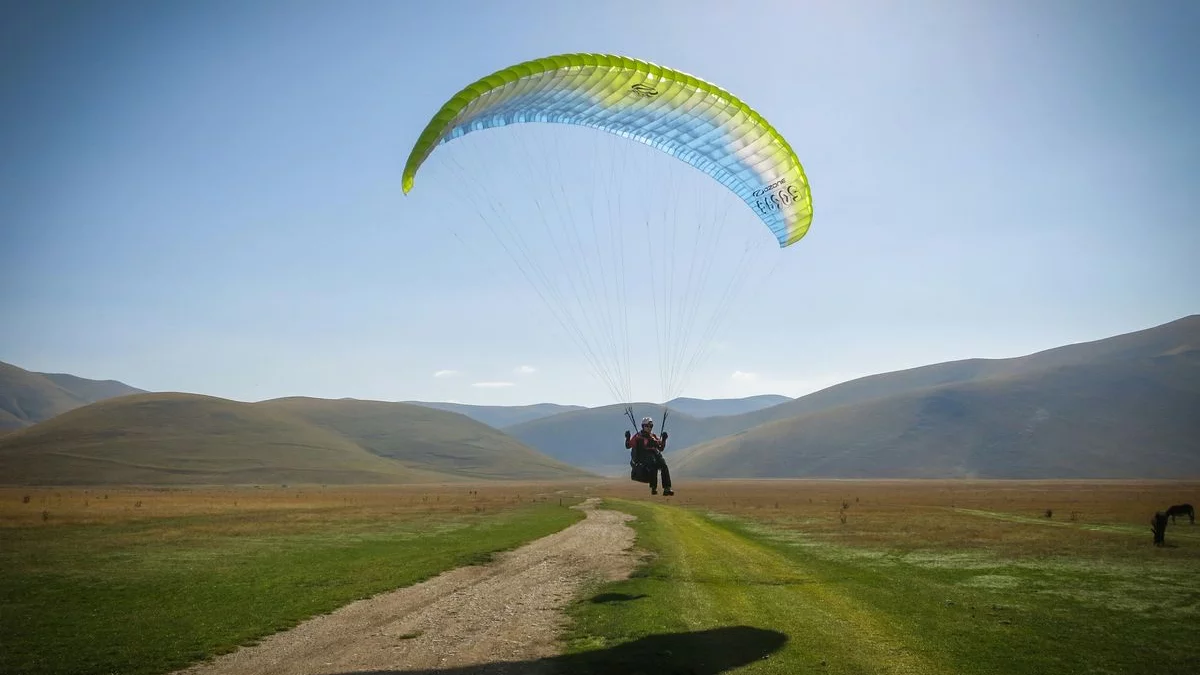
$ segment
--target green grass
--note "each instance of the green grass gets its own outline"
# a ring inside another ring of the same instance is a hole
[[[680,508],[612,500],[608,505],[634,514],[639,547],[652,555],[632,579],[596,587],[571,609],[574,624],[568,635],[569,658],[584,672],[601,672],[615,667],[650,673],[1162,673],[1194,672],[1200,649],[1189,637],[1200,616],[1200,577],[1192,568],[1167,561],[1113,564],[1101,559],[1061,559],[1009,561],[983,552],[907,553],[844,546],[748,520]]]
[[[298,520],[286,514],[259,514],[251,525],[244,514],[194,516],[100,525],[0,529],[0,631],[4,645],[0,652],[0,672],[11,674],[162,673],[226,651],[358,599],[414,583],[450,568],[486,561],[491,554],[560,530],[583,517],[578,510],[541,502],[486,515],[439,514],[420,518]]]

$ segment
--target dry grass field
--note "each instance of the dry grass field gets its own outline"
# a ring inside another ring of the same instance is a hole
[[[1051,555],[1142,556],[1153,552],[1150,520],[1154,512],[1184,502],[1200,507],[1200,481],[982,481],[942,480],[731,480],[676,483],[674,498],[651,497],[646,486],[627,481],[610,486],[614,496],[667,502],[691,508],[746,517],[847,546],[884,547],[897,549],[940,548],[949,550],[984,549],[1015,558]],[[1184,517],[1167,528],[1167,543],[1195,542],[1190,546],[1169,547],[1161,553],[1200,559],[1200,524],[1192,528]]]
[[[507,482],[462,483],[385,486],[294,486],[280,485],[229,487],[114,487],[110,488],[0,487],[0,528],[37,526],[111,524],[164,518],[205,517],[230,517],[251,530],[269,521],[298,523],[386,519],[408,520],[464,513],[485,513],[522,503],[547,502],[580,491],[571,483]]]

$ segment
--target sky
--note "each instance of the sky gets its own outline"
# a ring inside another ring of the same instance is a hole
[[[404,161],[431,115],[467,83],[521,61],[562,52],[627,54],[692,74],[738,94],[790,140],[810,180],[815,214],[808,236],[774,255],[769,279],[745,292],[681,394],[705,398],[774,393],[796,396],[858,376],[962,358],[1009,357],[1154,326],[1200,312],[1200,58],[1200,3],[1039,0],[870,2],[532,1],[445,3],[385,2],[101,2],[0,3],[0,360],[31,370],[114,380],[155,391],[186,391],[246,401],[293,395],[508,405],[543,401],[594,406],[616,402],[554,310],[478,230],[448,160],[515,178],[515,155],[492,152],[486,141],[439,148],[408,196],[399,188]],[[702,254],[630,235],[647,261],[684,267]],[[654,328],[631,291],[636,323],[626,335],[637,351],[654,355]],[[633,359],[635,400],[658,400],[659,370]],[[589,189],[583,159],[561,175],[563,192]],[[510,195],[514,205],[560,176],[550,169]],[[628,151],[644,161],[647,181],[673,160]],[[729,220],[744,237],[762,236],[745,211]]]

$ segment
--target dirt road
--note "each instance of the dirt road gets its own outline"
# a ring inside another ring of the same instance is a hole
[[[635,532],[625,524],[632,516],[596,507],[595,497],[576,507],[586,512],[586,520],[516,550],[498,555],[491,564],[458,568],[416,585],[359,601],[269,637],[254,645],[178,672],[178,675],[329,675],[359,672],[416,673],[446,669],[458,674],[500,674],[537,672],[545,669],[536,660],[557,654],[556,636],[564,618],[562,610],[584,583],[593,579],[613,580],[628,577],[637,563],[631,550]]]

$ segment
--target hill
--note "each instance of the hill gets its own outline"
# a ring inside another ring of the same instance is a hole
[[[407,401],[406,403],[462,414],[486,425],[499,429],[524,422],[554,415],[559,413],[585,409],[581,406],[546,403],[518,406],[486,406],[441,402]]]
[[[769,408],[793,400],[792,398],[780,395],[767,394],[733,399],[701,399],[681,397],[673,399],[666,404],[669,409],[697,418],[701,418],[743,414]]]
[[[1200,477],[1200,349],[1192,347],[1128,361],[1055,366],[982,380],[939,385],[806,413],[684,450],[672,459],[675,474],[694,477],[981,478],[1120,478],[1176,479]]]
[[[970,359],[936,364],[864,377],[839,384],[781,404],[738,415],[700,418],[673,412],[667,429],[672,432],[669,457],[694,445],[746,431],[768,423],[925,390],[936,386],[988,381],[1075,365],[1095,365],[1140,362],[1174,350],[1185,351],[1200,343],[1200,317],[1195,315],[1155,327],[1104,339],[1059,347],[1024,356],[1000,359]],[[607,439],[620,432],[622,407],[615,406],[561,414],[506,428],[507,433],[551,456],[575,463],[580,458],[609,458],[615,452]],[[661,414],[661,406],[638,404],[651,410],[656,421]],[[601,464],[576,464],[597,467]]]
[[[94,380],[63,373],[36,373],[79,398],[89,403],[116,397],[149,392],[115,380]]]
[[[255,403],[256,407],[287,413],[346,438],[376,455],[397,460],[413,466],[474,478],[507,478],[540,479],[576,478],[585,475],[576,468],[550,458],[495,429],[461,414],[410,404],[348,399],[334,400],[294,397]]]
[[[534,478],[580,476],[580,471],[560,467],[485,426],[454,414],[399,404],[288,399],[256,403],[244,403],[193,394],[157,393],[113,398],[69,411],[52,419],[0,437],[0,475],[7,484],[127,484],[396,483],[461,480],[471,478]],[[421,437],[421,452],[403,453],[408,437]],[[474,445],[466,451],[457,448],[458,439],[474,434]],[[390,406],[393,420],[389,425],[378,406]],[[425,430],[426,414],[440,416]],[[390,451],[393,457],[373,452],[358,441],[384,453]],[[419,413],[414,417],[404,415],[409,407]],[[492,447],[495,457],[480,458]],[[493,436],[500,437],[495,446],[487,445]],[[454,464],[457,457],[465,457],[462,466]]]
[[[26,427],[87,404],[113,397],[139,393],[144,391],[119,382],[110,380],[98,381],[62,374],[48,374],[29,371],[8,363],[0,362],[0,433]]]
[[[1142,330],[1097,340],[1062,346],[1023,356],[998,359],[970,359],[946,362],[863,377],[836,385],[780,405],[740,416],[732,423],[744,430],[760,424],[839,406],[869,401],[939,385],[980,381],[1074,365],[1129,362],[1147,359],[1169,351],[1200,343],[1200,315],[1192,315],[1175,321]]]

